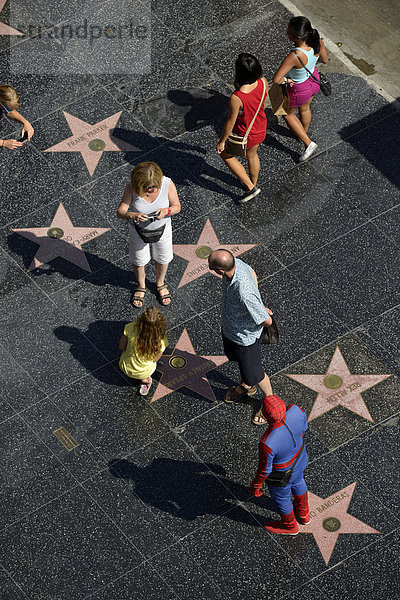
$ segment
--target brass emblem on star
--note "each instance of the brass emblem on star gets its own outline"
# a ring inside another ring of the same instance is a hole
[[[64,234],[64,231],[59,227],[51,227],[47,232],[47,236],[51,238],[58,239],[62,238]]]
[[[89,149],[93,150],[94,151],[102,151],[105,149],[106,145],[105,141],[104,141],[100,139],[92,139],[88,144]]]
[[[329,374],[324,378],[323,383],[326,388],[331,389],[337,389],[341,387],[343,383],[342,379],[337,375],[333,374]]]
[[[325,530],[329,532],[335,532],[339,530],[341,526],[341,523],[339,519],[335,517],[329,517],[322,522],[322,525]]]
[[[212,250],[213,249],[208,246],[200,246],[196,249],[195,253],[197,257],[203,259],[207,259],[210,254],[211,254]]]
[[[174,368],[175,369],[180,369],[184,368],[187,362],[186,359],[181,356],[173,356],[169,361],[170,366]]]

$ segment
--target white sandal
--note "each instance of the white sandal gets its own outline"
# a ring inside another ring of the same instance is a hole
[[[152,384],[152,379],[150,376],[150,382],[148,383],[143,383],[140,385],[139,392],[140,395],[146,396],[148,393]]]

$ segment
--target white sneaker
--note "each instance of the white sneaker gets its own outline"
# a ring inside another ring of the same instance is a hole
[[[318,147],[318,146],[315,142],[311,142],[302,155],[300,156],[299,161],[302,162],[308,160],[313,153]]]
[[[251,199],[258,195],[261,191],[261,190],[256,184],[252,189],[251,191],[247,190],[245,194],[241,196],[238,200],[238,203],[241,204],[248,202]]]

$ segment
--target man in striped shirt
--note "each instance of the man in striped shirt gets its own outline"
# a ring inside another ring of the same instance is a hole
[[[303,473],[308,463],[308,456],[304,445],[303,436],[308,427],[306,414],[299,406],[291,404],[287,408],[283,400],[271,394],[263,399],[262,412],[269,425],[259,443],[259,462],[257,472],[250,488],[253,495],[257,497],[262,495],[262,486],[265,481],[270,494],[280,514],[281,520],[266,523],[265,527],[269,532],[296,535],[299,531],[297,521],[305,525],[310,523],[307,486],[304,480]],[[287,470],[292,468],[293,472],[288,482],[284,485],[277,484]],[[291,500],[291,492],[294,496],[294,507]]]

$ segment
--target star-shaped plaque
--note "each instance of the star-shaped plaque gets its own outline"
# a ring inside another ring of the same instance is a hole
[[[80,152],[88,170],[90,175],[92,176],[104,151],[138,151],[139,149],[128,143],[113,136],[112,133],[121,115],[122,110],[93,125],[86,122],[64,111],[62,111],[73,134],[72,136],[43,151],[46,152]]]
[[[82,245],[110,230],[110,228],[82,227],[75,227],[72,223],[62,203],[60,203],[49,227],[39,228],[11,229],[12,231],[38,244],[39,248],[31,264],[28,269],[28,272],[55,258],[61,257],[89,272],[92,272],[85,254],[82,249]]]
[[[162,358],[163,364],[158,364],[157,369],[162,375],[151,401],[152,402],[164,397],[181,388],[187,388],[192,390],[212,401],[217,401],[205,374],[228,360],[226,356],[200,356],[196,355],[195,351],[186,328],[185,327],[171,355],[164,354]]]
[[[312,533],[327,566],[340,534],[376,534],[380,532],[354,517],[347,512],[357,481],[336,492],[327,498],[322,498],[309,491],[308,495],[311,519],[310,525],[303,525],[299,524],[299,533]]]
[[[20,36],[24,35],[23,33],[9,26],[4,23],[0,22],[0,35],[16,36]],[[0,0],[0,13],[1,13],[7,1],[8,0]]]
[[[258,244],[221,244],[209,219],[207,219],[197,243],[192,245],[187,244],[183,245],[173,245],[173,250],[175,254],[188,261],[188,264],[177,288],[184,286],[205,274],[211,272],[215,275],[219,276],[214,271],[209,271],[208,264],[208,257],[211,252],[217,249],[222,248],[230,251],[234,256],[238,256],[255,247]]]
[[[310,414],[308,420],[309,422],[340,405],[366,419],[373,422],[371,415],[362,397],[361,393],[390,377],[392,374],[352,374],[349,369],[338,346],[337,346],[328,368],[325,374],[287,374],[287,376],[318,393]]]

